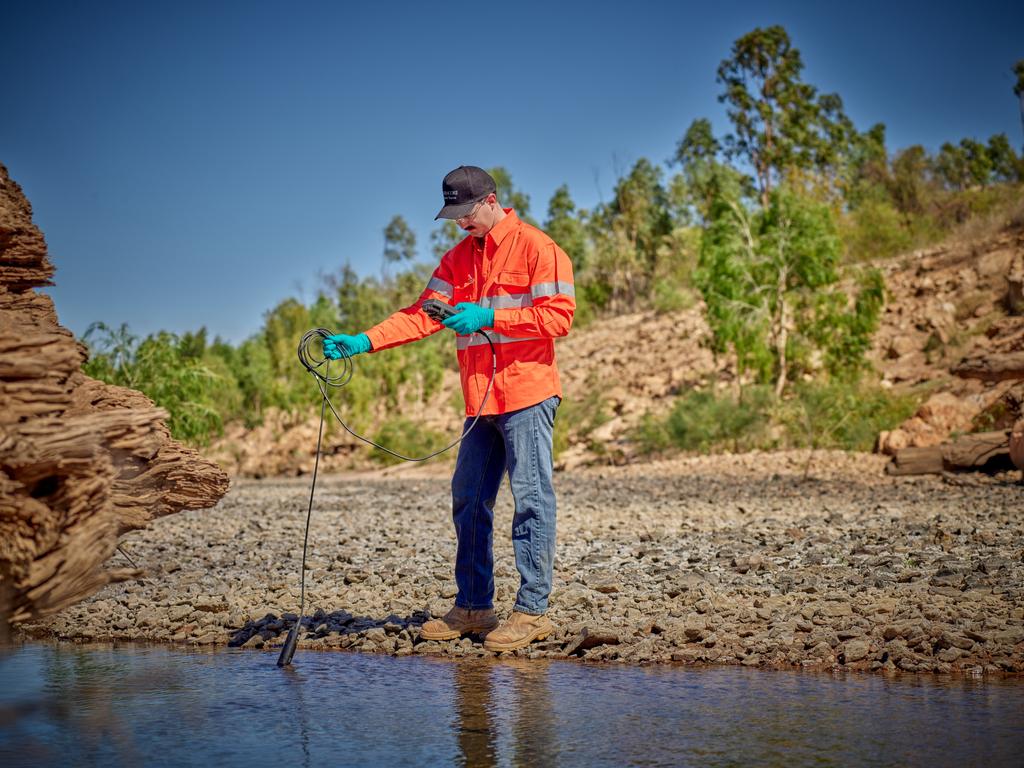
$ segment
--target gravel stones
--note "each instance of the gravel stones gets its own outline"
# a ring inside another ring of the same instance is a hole
[[[971,486],[951,486],[938,477],[894,478],[882,475],[883,457],[815,452],[810,480],[801,479],[808,456],[800,452],[709,457],[558,473],[559,543],[550,615],[557,630],[545,641],[514,653],[525,658],[568,657],[615,663],[719,664],[986,674],[1024,672],[1024,488],[1006,478],[984,478]],[[307,480],[239,481],[215,509],[166,517],[129,537],[132,554],[149,575],[144,580],[109,586],[95,596],[24,631],[78,640],[135,640],[272,649],[281,645],[296,619]],[[449,477],[441,471],[328,477],[318,483],[307,563],[306,610],[298,647],[408,655],[483,656],[479,637],[443,643],[418,641],[421,623],[446,612],[452,603],[455,542],[450,520]],[[497,501],[495,529],[496,609],[504,617],[511,609],[518,583],[509,537],[512,503],[506,487]]]

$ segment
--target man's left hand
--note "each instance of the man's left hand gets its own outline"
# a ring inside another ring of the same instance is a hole
[[[460,302],[454,306],[458,313],[443,321],[443,325],[461,335],[468,335],[476,332],[485,327],[492,327],[494,322],[494,310],[482,307],[474,303],[466,302]]]

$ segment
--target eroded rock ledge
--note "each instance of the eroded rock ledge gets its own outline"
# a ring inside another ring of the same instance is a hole
[[[187,509],[211,508],[228,490],[228,477],[218,466],[172,439],[165,423],[166,414],[142,393],[98,382],[80,372],[88,352],[57,319],[52,300],[34,289],[51,284],[55,268],[49,261],[44,237],[32,221],[32,209],[23,192],[0,163],[0,640],[11,624],[49,615],[90,595],[108,583],[138,575],[134,569],[105,567],[122,533],[145,526],[151,519]]]

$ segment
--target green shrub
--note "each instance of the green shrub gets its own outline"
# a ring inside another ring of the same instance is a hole
[[[708,323],[712,333],[712,348],[718,354],[732,351],[741,374],[751,374],[759,384],[774,382],[777,397],[784,394],[787,384],[808,371],[810,361],[820,352],[831,373],[860,367],[878,321],[884,295],[881,275],[868,273],[858,283],[859,290],[852,301],[839,262],[840,246],[832,210],[797,190],[782,187],[771,192],[767,209],[750,209],[741,202],[724,199],[717,201],[712,222],[701,240],[701,256],[695,279],[706,303]]]
[[[665,281],[655,284],[652,300],[652,307],[659,312],[672,312],[691,308],[696,302],[696,297],[693,291],[677,284]]]
[[[855,262],[889,257],[909,249],[913,244],[913,234],[906,225],[903,215],[887,200],[870,199],[865,201],[842,221],[841,232],[845,244],[847,260]]]
[[[810,447],[866,451],[872,450],[879,432],[892,429],[911,416],[918,406],[919,397],[909,394],[895,394],[878,386],[848,381],[800,382],[788,398],[780,402],[775,400],[771,389],[765,386],[747,387],[738,399],[733,393],[716,393],[710,390],[692,391],[680,396],[667,416],[660,418],[647,414],[633,435],[643,453],[679,450],[709,453],[721,450],[744,451],[757,449]]]
[[[777,415],[786,428],[787,444],[792,447],[831,448],[860,451],[872,451],[880,431],[892,429],[911,416],[918,406],[917,397],[910,395],[899,395],[878,386],[854,382],[831,381],[827,382],[803,382],[795,387],[793,396],[783,403]]]
[[[723,448],[738,451],[764,447],[767,440],[767,427],[770,422],[773,399],[771,389],[765,386],[753,386],[743,390],[740,396],[730,393],[717,393],[711,390],[694,390],[679,396],[667,417],[660,419],[649,414],[643,419],[634,436],[643,452],[649,453],[677,449],[707,453]]]
[[[106,382],[139,390],[168,412],[170,432],[177,438],[194,444],[205,445],[212,436],[222,433],[223,419],[217,403],[220,392],[231,389],[223,377],[199,360],[205,340],[197,344],[197,334],[183,338],[164,331],[149,336],[139,344],[123,324],[117,331],[101,323],[95,323],[83,337],[90,348],[90,359],[83,368],[87,374]]]

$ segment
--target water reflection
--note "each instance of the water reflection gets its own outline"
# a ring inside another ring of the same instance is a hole
[[[37,672],[40,683],[37,690],[0,707],[0,748],[6,743],[17,744],[20,757],[34,764],[44,765],[61,762],[66,756],[61,745],[67,742],[75,743],[74,755],[86,764],[101,764],[108,761],[125,766],[143,765],[145,761],[132,731],[130,719],[124,717],[119,704],[127,698],[142,697],[155,688],[171,694],[182,689],[182,682],[173,667],[154,670],[134,671],[131,657],[99,652],[88,648],[70,647],[59,652],[51,649],[40,655]],[[178,714],[180,728],[193,727],[198,723],[192,713],[184,711]],[[5,657],[0,664],[0,671],[7,672],[7,662],[15,659]],[[40,723],[59,730],[56,738]],[[9,697],[14,692],[5,684]],[[5,674],[4,681],[16,679]]]
[[[0,657],[0,766],[187,765],[248,766],[282,758],[299,765],[563,766],[680,765],[1018,765],[1024,746],[1024,680],[985,681],[907,677],[892,679],[853,674],[843,677],[730,668],[710,670],[610,667],[539,661],[405,659],[346,653],[302,652],[291,669],[277,669],[274,654],[243,651],[185,652],[162,648],[101,648],[26,646]]]
[[[303,768],[308,768],[312,767],[311,742],[311,722],[304,692],[307,686],[301,675],[295,671],[295,667],[289,666],[281,669],[283,682],[282,689],[288,694],[284,701],[280,711],[282,719],[291,719],[296,726],[303,759],[302,764]]]
[[[495,765],[497,750],[497,717],[493,710],[494,693],[492,685],[492,669],[484,666],[465,664],[457,666],[454,672],[455,688],[455,706],[458,716],[457,732],[458,746],[466,766],[484,768]]]
[[[466,768],[487,768],[498,765],[499,755],[510,755],[513,765],[546,766],[558,765],[559,746],[550,680],[551,668],[548,662],[516,659],[499,663],[481,662],[462,663],[454,666],[458,745]]]

